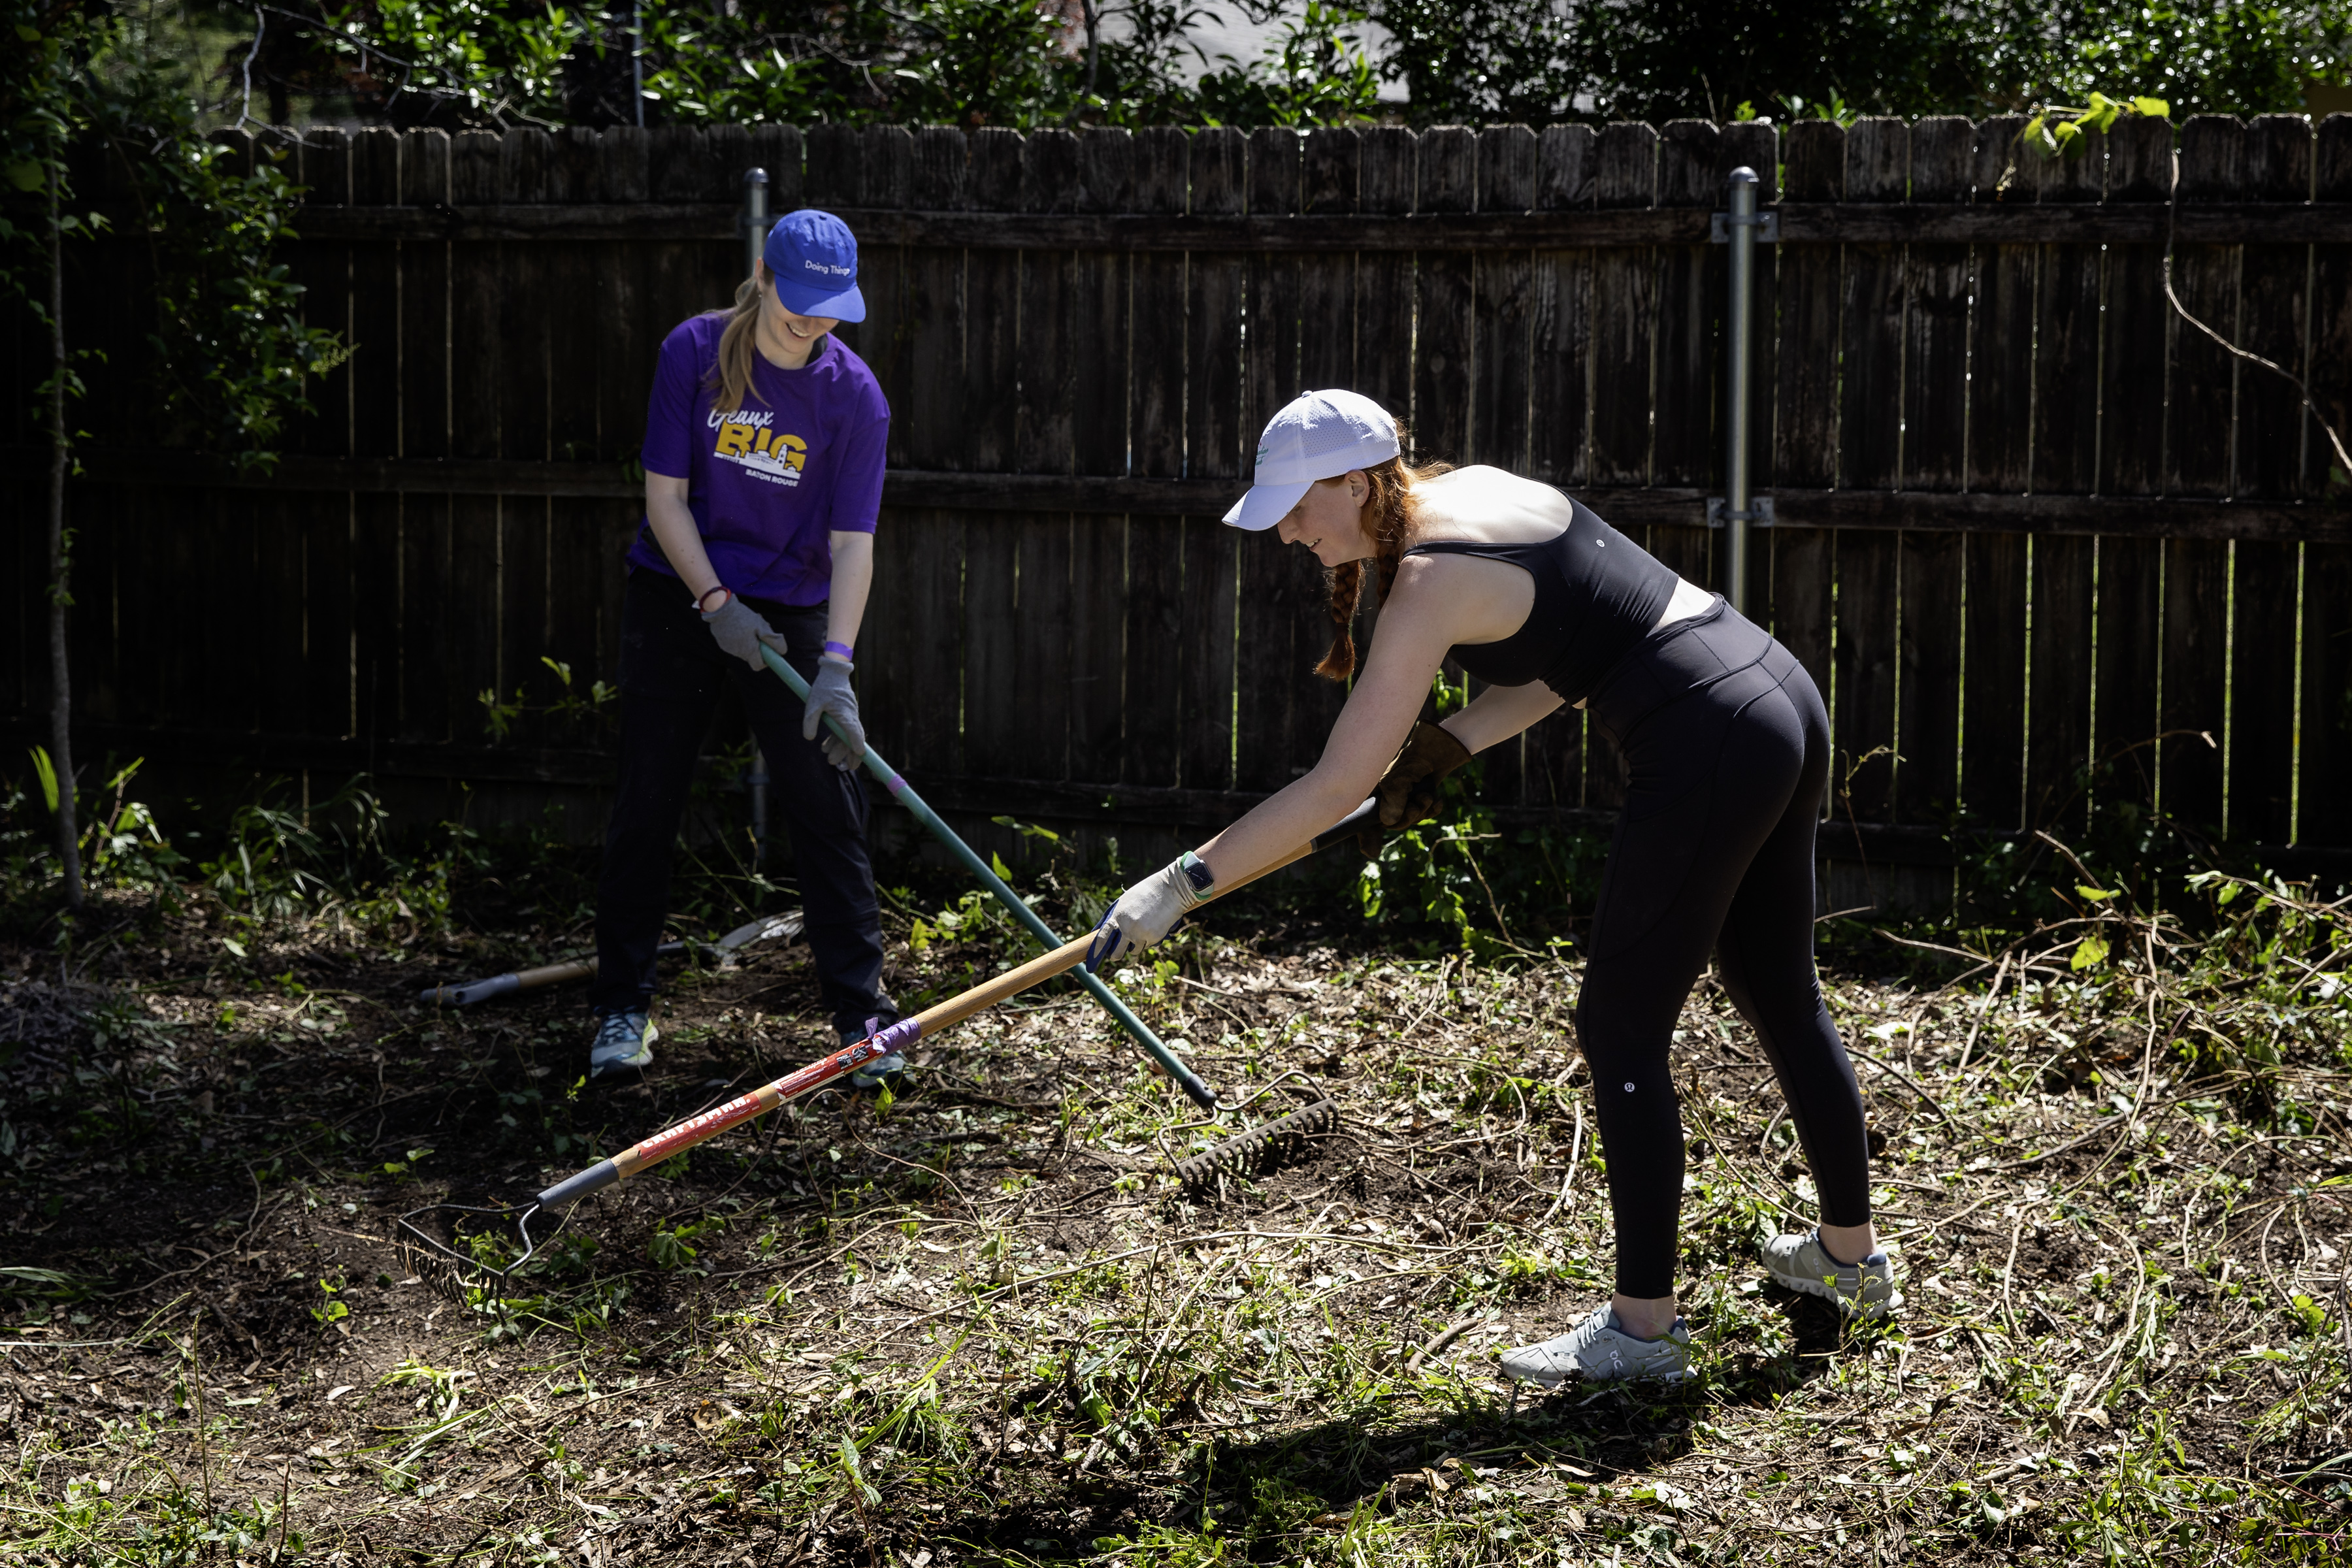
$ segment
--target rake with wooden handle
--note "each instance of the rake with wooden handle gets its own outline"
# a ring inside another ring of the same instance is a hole
[[[722,1132],[800,1097],[1079,965],[1095,938],[1091,931],[1013,969],[870,1035],[867,1038],[655,1134],[540,1193],[524,1207],[428,1205],[401,1216],[402,1245],[420,1275],[452,1291],[488,1289],[527,1263],[541,1243],[530,1235],[530,1222],[541,1210],[565,1208],[577,1200],[632,1177]],[[455,1225],[467,1216],[514,1220],[523,1251],[509,1263],[494,1268],[425,1229],[426,1217],[438,1215]],[[1338,842],[1349,839],[1374,816],[1377,799],[1368,799],[1345,819],[1284,858],[1211,895],[1216,898]]]

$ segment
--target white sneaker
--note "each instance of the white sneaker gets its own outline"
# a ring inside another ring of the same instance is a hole
[[[1883,1318],[1892,1310],[1895,1284],[1891,1260],[1885,1252],[1875,1252],[1854,1265],[1840,1264],[1824,1250],[1818,1229],[1806,1236],[1782,1235],[1765,1241],[1760,1249],[1762,1260],[1772,1279],[1785,1288],[1837,1301],[1845,1311],[1873,1320]]]
[[[1623,1331],[1612,1304],[1605,1304],[1565,1333],[1540,1343],[1511,1349],[1500,1358],[1501,1370],[1514,1379],[1554,1387],[1573,1373],[1591,1383],[1648,1378],[1672,1382],[1689,1377],[1689,1341],[1686,1326],[1679,1316],[1663,1337],[1641,1339]]]

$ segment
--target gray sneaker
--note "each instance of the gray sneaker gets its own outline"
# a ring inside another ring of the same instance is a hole
[[[1663,1337],[1643,1340],[1624,1331],[1611,1304],[1604,1304],[1569,1331],[1548,1341],[1507,1351],[1500,1359],[1501,1371],[1515,1379],[1554,1387],[1574,1373],[1590,1383],[1649,1378],[1673,1382],[1689,1376],[1689,1338],[1685,1323],[1678,1317]]]
[[[603,1015],[591,1051],[590,1078],[600,1079],[640,1075],[654,1058],[650,1048],[658,1033],[644,1013],[617,1012]]]
[[[851,1073],[849,1080],[855,1089],[870,1091],[895,1081],[903,1071],[906,1065],[903,1056],[898,1053],[891,1053],[868,1062]]]
[[[1874,1253],[1855,1265],[1840,1264],[1826,1252],[1817,1230],[1805,1236],[1781,1235],[1766,1241],[1760,1248],[1762,1260],[1771,1278],[1783,1287],[1836,1301],[1847,1312],[1875,1320],[1885,1316],[1892,1309],[1895,1288],[1892,1262],[1884,1251]]]
[[[850,1074],[849,1082],[856,1089],[870,1092],[895,1081],[906,1068],[903,1054],[892,1052],[864,1064]],[[842,1028],[837,1030],[841,1047],[845,1049],[857,1045],[898,1020],[897,1015],[866,1019],[864,1029]]]

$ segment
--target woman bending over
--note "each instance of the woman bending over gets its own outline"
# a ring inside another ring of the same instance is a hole
[[[1817,689],[1792,654],[1722,600],[1683,579],[1569,496],[1496,468],[1407,465],[1396,421],[1360,395],[1307,393],[1277,414],[1262,437],[1254,486],[1224,520],[1311,551],[1330,573],[1337,637],[1319,673],[1356,681],[1316,768],[1124,895],[1105,918],[1088,961],[1097,966],[1157,941],[1218,885],[1240,880],[1328,827],[1379,786],[1390,828],[1428,815],[1444,774],[1567,704],[1583,708],[1625,757],[1629,784],[1591,924],[1576,1024],[1591,1077],[1616,1232],[1615,1295],[1558,1337],[1507,1352],[1505,1372],[1538,1383],[1687,1374],[1689,1337],[1676,1310],[1675,1268],[1685,1148],[1667,1052],[1679,1009],[1713,952],[1726,987],[1770,1058],[1820,1191],[1820,1227],[1765,1244],[1763,1264],[1778,1281],[1874,1317],[1888,1310],[1894,1278],[1870,1225],[1865,1123],[1853,1071],[1821,996],[1812,962],[1814,835],[1831,760],[1827,719]],[[1440,727],[1416,721],[1433,681],[1448,655],[1488,688]],[[1369,562],[1381,608],[1360,672],[1349,627]]]

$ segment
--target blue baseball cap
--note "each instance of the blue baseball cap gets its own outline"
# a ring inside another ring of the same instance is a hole
[[[854,323],[865,321],[865,303],[856,284],[857,245],[848,226],[834,215],[818,209],[800,209],[780,218],[769,232],[763,253],[780,301],[797,314],[829,318]]]

